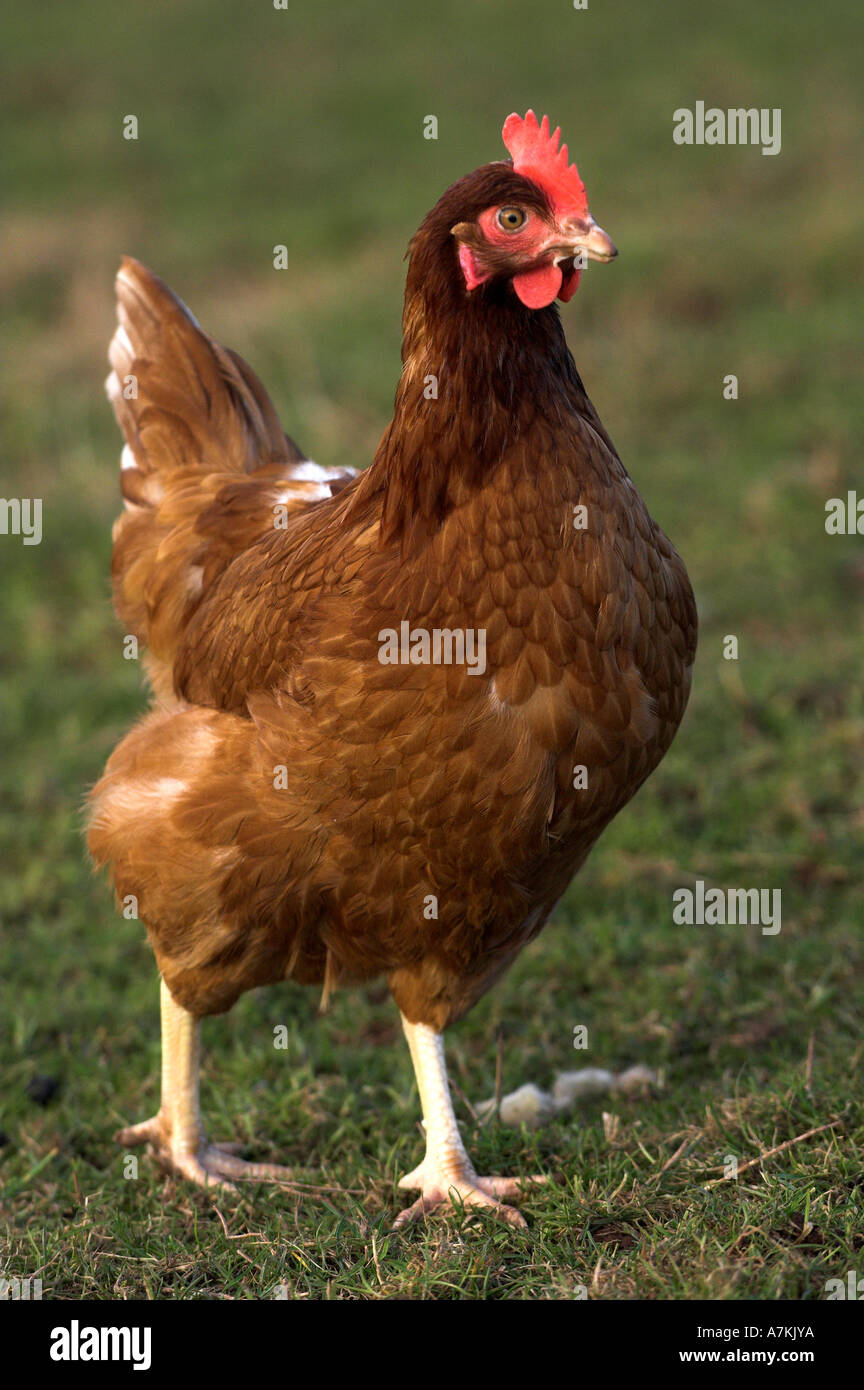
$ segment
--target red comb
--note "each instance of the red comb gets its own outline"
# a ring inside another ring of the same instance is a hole
[[[560,126],[550,135],[548,115],[539,124],[533,110],[529,110],[524,119],[514,112],[505,121],[502,132],[503,141],[513,160],[514,171],[541,187],[559,213],[572,216],[584,216],[588,210],[587,197],[575,163],[569,166],[567,144],[559,146]]]

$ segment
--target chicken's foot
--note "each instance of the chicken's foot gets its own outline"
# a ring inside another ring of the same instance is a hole
[[[261,1181],[288,1181],[292,1171],[277,1164],[248,1162],[235,1156],[236,1144],[208,1144],[202,1128],[199,1099],[200,1046],[200,1020],[177,1004],[162,980],[160,991],[162,1035],[162,1092],[160,1109],[153,1118],[117,1131],[115,1138],[119,1144],[130,1147],[147,1143],[151,1154],[165,1171],[179,1175],[202,1186],[237,1191],[231,1178]]]
[[[522,1228],[528,1226],[522,1214],[505,1202],[518,1202],[530,1185],[546,1182],[542,1176],[519,1179],[477,1175],[461,1139],[451,1101],[442,1035],[424,1024],[412,1024],[402,1015],[402,1021],[415,1069],[426,1134],[426,1154],[420,1165],[399,1181],[400,1189],[420,1190],[421,1196],[397,1217],[394,1228],[424,1219],[432,1210],[449,1202],[455,1206],[488,1208],[511,1225]]]

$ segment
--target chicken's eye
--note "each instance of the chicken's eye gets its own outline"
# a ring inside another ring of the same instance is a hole
[[[501,228],[507,231],[513,231],[517,230],[523,226],[526,220],[526,214],[520,207],[501,207],[496,214],[496,221]]]

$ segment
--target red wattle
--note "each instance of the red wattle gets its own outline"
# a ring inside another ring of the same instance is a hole
[[[521,302],[527,307],[536,309],[547,306],[553,302],[562,286],[562,271],[550,262],[534,269],[515,275],[512,280],[513,286]]]
[[[564,282],[558,296],[562,302],[568,302],[572,298],[579,286],[582,272],[581,269],[575,269],[564,277]]]

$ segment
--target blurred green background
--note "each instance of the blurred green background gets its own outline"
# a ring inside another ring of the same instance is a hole
[[[4,536],[5,921],[4,1140],[7,1272],[43,1275],[47,1297],[262,1297],[287,1278],[296,1297],[570,1297],[580,1281],[597,1297],[816,1297],[860,1250],[862,636],[864,538],[825,535],[825,500],[864,486],[861,462],[861,11],[857,3],[688,3],[476,3],[288,5],[194,0],[114,5],[48,1],[6,17],[3,495],[43,498],[45,538],[37,548]],[[85,790],[146,700],[138,667],[125,661],[109,595],[110,524],[118,509],[119,437],[102,391],[117,260],[126,251],[149,263],[266,382],[287,428],[319,463],[365,466],[388,419],[398,371],[404,248],[427,209],[459,174],[502,154],[502,119],[531,105],[561,124],[597,215],[622,252],[613,268],[591,267],[563,317],[578,367],[633,479],[686,560],[701,608],[701,643],[689,716],[663,767],[606,836],[547,931],[450,1040],[456,1083],[474,1101],[493,1092],[497,1028],[502,1027],[505,1090],[575,1065],[660,1067],[666,1089],[649,1099],[596,1102],[532,1135],[467,1122],[478,1166],[528,1172],[539,1160],[561,1179],[534,1202],[530,1236],[492,1230],[451,1245],[438,1226],[390,1241],[394,1176],[417,1161],[416,1096],[387,993],[341,995],[322,1021],[314,997],[289,988],[248,997],[206,1031],[205,1111],[215,1137],[248,1139],[248,1153],[285,1156],[328,1194],[262,1197],[231,1214],[236,1231],[265,1232],[244,1262],[203,1199],[181,1186],[162,1204],[154,1168],[125,1183],[110,1132],[156,1108],[158,1041],[154,966],[139,926],[123,922],[84,862],[79,810]],[[782,888],[783,932],[671,926],[671,891],[699,877],[713,885]],[[701,101],[721,107],[782,108],[782,152],[673,144],[672,111]],[[705,1175],[731,1151],[743,1160],[828,1123],[742,1182],[705,1191]],[[572,1053],[574,1024],[590,1025],[590,1053]],[[273,1052],[272,1026],[290,1024],[290,1051]],[[739,661],[722,660],[724,635],[739,636]],[[604,1105],[620,1111],[617,1138],[601,1120]],[[726,374],[739,377],[739,400],[723,400]],[[273,271],[277,243],[288,245],[289,269]],[[137,142],[121,136],[127,114],[139,118]],[[438,141],[422,138],[427,114],[438,116]]]

